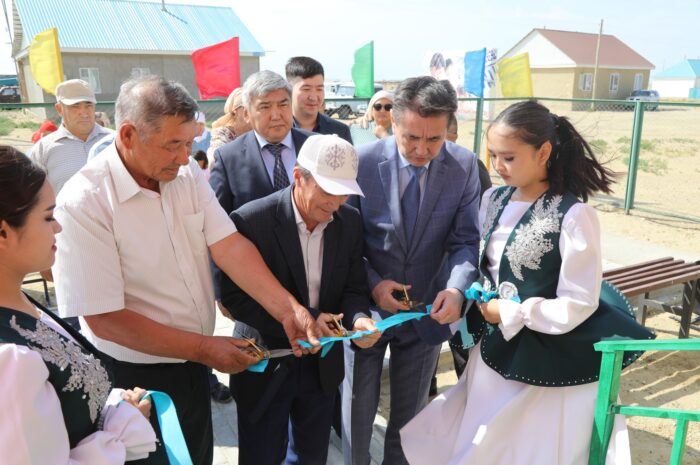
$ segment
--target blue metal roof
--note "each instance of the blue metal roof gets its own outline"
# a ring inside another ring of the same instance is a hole
[[[33,0],[14,0],[22,24],[23,32],[28,41],[38,33],[49,28],[57,27],[61,49],[91,49],[166,52],[189,52],[227,40],[238,35],[240,52],[259,56],[264,55],[264,50],[231,8],[211,6],[188,5],[165,3],[167,11],[162,11],[162,4],[123,0],[60,0],[48,6],[46,2]]]
[[[700,77],[700,59],[688,59],[672,67],[656,74],[655,73],[654,79],[663,78],[695,78]]]

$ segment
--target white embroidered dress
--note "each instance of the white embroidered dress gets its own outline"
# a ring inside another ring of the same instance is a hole
[[[122,465],[125,461],[146,458],[155,448],[155,434],[149,423],[137,409],[126,403],[119,404],[121,389],[113,389],[109,394],[109,383],[106,376],[93,373],[97,380],[88,387],[83,376],[77,376],[71,388],[86,389],[85,401],[91,402],[93,397],[108,398],[101,412],[102,429],[82,439],[75,447],[71,450],[60,402],[53,385],[48,380],[49,372],[41,353],[26,346],[0,342],[0,397],[4,402],[0,419],[0,463],[16,465]],[[63,349],[65,355],[59,364],[85,363],[85,360],[73,360],[71,353],[80,352],[78,348],[62,342],[62,349],[56,342],[55,331],[75,342],[69,334],[49,317],[42,312],[35,334],[26,336],[38,343],[42,338],[46,344],[39,344],[45,352],[59,356]]]
[[[401,441],[404,452],[411,465],[540,465],[587,465],[598,382],[568,387],[541,387],[505,379],[483,362],[478,345],[469,351],[469,359],[465,372],[456,385],[435,399],[401,430]],[[502,322],[499,326],[508,341],[524,327],[550,334],[562,334],[572,330],[594,312],[598,304],[601,274],[600,230],[594,208],[578,202],[563,217],[559,242],[562,264],[555,299],[530,298],[521,303],[500,301]],[[508,238],[520,219],[532,203],[511,201],[505,207],[486,247],[488,270],[498,285],[499,266]],[[617,416],[605,464],[630,465],[629,441],[624,417]],[[479,221],[483,225],[486,218],[491,190],[484,193]]]

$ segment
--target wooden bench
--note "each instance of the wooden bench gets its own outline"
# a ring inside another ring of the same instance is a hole
[[[688,338],[691,323],[698,323],[700,317],[693,318],[693,312],[700,299],[699,289],[700,273],[700,263],[688,263],[682,260],[666,257],[650,261],[610,270],[603,272],[603,278],[617,287],[632,302],[638,302],[637,319],[641,324],[645,324],[647,307],[654,307],[680,316],[680,323],[679,338]],[[683,285],[682,305],[671,305],[650,298],[650,293],[676,285]]]

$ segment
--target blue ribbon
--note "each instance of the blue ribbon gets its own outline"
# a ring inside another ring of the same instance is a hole
[[[158,391],[148,391],[142,399],[152,398],[160,427],[163,443],[170,465],[193,465],[180,425],[177,415],[175,406],[168,394]]]
[[[497,291],[486,291],[479,282],[475,282],[463,293],[468,300],[473,300],[480,303],[486,303],[495,298],[499,298],[499,295]],[[466,313],[459,326],[458,331],[460,332],[463,348],[469,348],[474,346],[475,344],[473,337],[469,332],[467,326]],[[487,329],[490,335],[494,330],[494,326],[490,324],[487,324]],[[521,302],[519,296],[515,295],[509,299],[519,303]]]
[[[465,297],[469,300],[473,300],[481,303],[485,303],[493,299],[498,297],[498,293],[495,291],[488,291],[484,290],[482,285],[478,282],[474,282],[465,292]]]
[[[381,332],[405,322],[422,318],[429,314],[432,306],[427,304],[425,312],[406,312],[398,313],[375,323],[376,328]],[[349,336],[325,337],[319,338],[319,342],[322,348],[320,357],[324,357],[330,350],[335,342],[345,340],[359,339],[367,335],[373,334],[373,331],[365,330],[363,331],[358,331]],[[315,347],[306,341],[298,339],[297,341],[303,348],[310,349]]]
[[[264,358],[258,362],[254,364],[249,366],[246,370],[251,372],[260,373],[264,372],[268,365],[269,361],[267,358]]]

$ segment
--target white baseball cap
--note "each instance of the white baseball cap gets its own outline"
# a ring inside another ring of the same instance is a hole
[[[96,103],[95,95],[89,84],[85,81],[80,79],[71,79],[58,84],[55,91],[57,101],[66,105],[74,105],[81,102],[87,102]]]
[[[358,167],[358,156],[352,144],[335,135],[314,135],[307,138],[297,156],[297,163],[310,172],[319,186],[326,192],[333,195],[364,195],[356,180]]]

